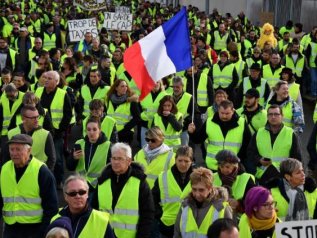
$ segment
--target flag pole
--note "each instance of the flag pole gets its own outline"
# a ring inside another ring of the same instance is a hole
[[[194,74],[194,66],[192,66],[192,123],[194,122],[194,118],[195,104],[194,105],[195,101],[195,89]]]

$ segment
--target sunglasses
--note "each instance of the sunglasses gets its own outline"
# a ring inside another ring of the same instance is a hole
[[[155,143],[156,141],[156,139],[145,138],[145,141],[148,142]]]
[[[65,193],[65,194],[71,197],[75,197],[77,194],[81,196],[85,195],[87,192],[86,190],[78,190],[80,191],[66,192]]]

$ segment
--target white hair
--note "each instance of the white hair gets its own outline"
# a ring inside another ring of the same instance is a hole
[[[47,234],[45,238],[55,238],[60,237],[65,238],[69,238],[69,235],[67,230],[63,228],[59,227],[55,227],[51,229]]]
[[[83,182],[88,192],[89,188],[89,186],[86,179],[81,175],[76,173],[77,174],[71,175],[65,180],[63,187],[63,192],[65,193],[69,183],[72,181],[79,180]]]
[[[131,147],[127,144],[119,142],[120,143],[115,143],[111,148],[111,152],[112,154],[117,151],[119,150],[123,150],[124,151],[126,156],[131,159],[132,159],[132,152]]]
[[[60,76],[57,71],[50,70],[52,71],[48,71],[47,74],[48,75],[52,75],[52,76],[55,80],[58,85],[60,81]]]

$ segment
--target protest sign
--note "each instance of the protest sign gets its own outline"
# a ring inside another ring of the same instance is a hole
[[[275,224],[276,236],[278,238],[317,238],[317,220],[306,220],[304,221],[297,221],[283,222],[277,223]]]
[[[132,29],[132,14],[127,13],[115,12],[105,12],[105,16],[104,23],[103,27],[110,30],[116,30],[131,31]]]
[[[116,6],[115,8],[115,12],[118,13],[125,13],[129,14],[130,12],[130,8],[126,6]]]
[[[97,23],[95,18],[92,18],[88,19],[82,19],[72,20],[68,21],[69,37],[71,42],[76,42],[84,39],[84,36],[86,32],[91,32],[93,37],[97,37],[98,36]]]

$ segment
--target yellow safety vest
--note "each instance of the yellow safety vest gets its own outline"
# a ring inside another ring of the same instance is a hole
[[[186,197],[191,191],[191,186],[190,182],[187,184],[183,191],[181,189],[178,185],[173,175],[171,170],[169,170],[161,173],[158,178],[158,182],[160,191],[160,198],[161,202],[160,204],[162,208],[163,213],[161,219],[162,223],[167,226],[171,226],[175,224],[176,218],[178,213],[181,206],[182,198]]]
[[[204,73],[201,73],[197,89],[197,102],[198,106],[205,107],[207,107],[209,102],[208,98],[212,96],[207,94],[207,89],[208,75]],[[187,110],[186,111],[187,113]]]
[[[216,154],[221,150],[226,149],[230,150],[237,154],[242,146],[245,121],[241,116],[238,120],[238,126],[228,131],[226,136],[224,139],[220,126],[212,121],[212,119],[208,119],[206,123],[206,132],[208,136],[208,142],[207,149],[206,162],[207,168],[214,170],[218,170],[218,164],[215,158]]]
[[[135,177],[130,177],[124,186],[121,192],[114,210],[112,209],[112,205],[113,197],[111,187],[111,179],[107,179],[105,182],[98,186],[98,192],[99,210],[110,212],[110,223],[112,227],[117,238],[135,238],[137,231],[137,226],[139,219],[139,194],[140,180]]]
[[[216,30],[214,33],[214,48],[216,51],[223,50],[227,49],[227,40],[229,36],[228,32],[226,32],[224,36],[220,36],[219,31]]]
[[[261,84],[257,87],[256,88],[258,91],[260,95],[259,104],[264,107],[265,107],[265,100],[264,96],[265,92],[265,88],[267,81],[266,79],[261,78]],[[243,95],[245,95],[248,90],[252,88],[251,82],[249,77],[245,77],[243,80]]]
[[[190,238],[194,237],[201,238],[206,237],[208,229],[211,224],[218,219],[223,218],[224,218],[225,207],[229,204],[224,202],[223,205],[223,209],[219,211],[213,206],[210,206],[210,207],[201,224],[198,228],[198,226],[195,220],[191,207],[189,206],[182,207],[182,212],[179,225],[182,236],[182,238]]]
[[[1,102],[3,109],[3,118],[1,135],[4,136],[8,134],[8,127],[9,127],[12,116],[14,115],[22,103],[22,101],[24,94],[23,92],[18,92],[18,96],[16,100],[14,102],[11,109],[10,110],[10,105],[9,100],[4,92],[1,97]]]
[[[292,99],[295,101],[297,101],[298,98],[300,93],[300,85],[294,82],[290,84],[288,84],[289,88],[289,95],[291,98]]]
[[[171,150],[157,156],[156,158],[149,162],[146,157],[143,149],[142,148],[134,157],[134,161],[139,163],[143,165],[145,169],[145,173],[148,177],[146,179],[151,190],[154,186],[154,183],[158,177],[158,176],[162,171],[166,171],[172,167],[175,163],[175,154],[171,148]]]
[[[178,110],[178,112],[180,112],[183,116],[185,118],[189,115],[188,112],[188,108],[190,105],[190,101],[192,97],[192,95],[186,92],[184,92],[181,98],[177,103],[176,105]]]
[[[96,238],[104,238],[108,225],[109,219],[109,213],[104,212],[93,209],[83,229],[79,235],[78,234],[78,238],[90,238],[93,231],[93,237]],[[51,222],[55,221],[58,218],[62,215],[58,214],[51,219]]]
[[[140,103],[141,107],[142,107],[141,118],[142,120],[147,121],[148,128],[150,128],[151,127],[154,116],[155,112],[156,113],[160,103],[160,101],[163,97],[167,95],[166,91],[163,91],[158,94],[154,101],[150,92]]]
[[[242,173],[236,177],[236,179],[232,185],[232,195],[234,199],[238,200],[243,198],[247,184],[250,179],[251,178],[255,183],[255,179],[253,175],[248,173]],[[218,186],[222,186],[222,182],[218,173],[219,172],[215,173],[214,174],[214,180],[213,185]]]
[[[48,49],[46,50],[51,50],[52,48],[56,48],[56,34],[54,33],[53,32],[50,36],[48,33],[44,32],[43,47],[44,48]]]
[[[238,84],[237,86],[241,84],[243,75],[243,71],[245,67],[245,63],[244,61],[240,59],[240,60],[234,63],[236,70],[238,74],[239,79]]]
[[[256,136],[256,143],[258,151],[261,157],[272,159],[272,163],[278,170],[280,166],[280,162],[288,158],[289,158],[290,152],[292,146],[293,130],[287,126],[283,126],[276,139],[272,148],[270,132],[266,129],[264,127],[259,129]],[[260,178],[264,172],[266,168],[262,167],[257,172],[256,178]]]
[[[30,61],[31,63],[30,72],[29,70],[28,78],[30,79],[34,76],[36,75],[36,71],[38,68],[38,64],[35,60],[31,59]],[[35,82],[33,83],[35,83],[39,80],[34,80]],[[36,76],[35,78],[37,79]]]
[[[173,148],[176,148],[180,146],[181,144],[181,140],[180,136],[182,132],[182,130],[178,131],[175,131],[171,124],[169,122],[166,128],[161,117],[161,116],[156,113],[154,115],[153,124],[161,129],[164,134],[164,143],[169,146]],[[176,120],[179,121],[182,117],[182,113],[178,112],[175,116]]]
[[[282,195],[278,187],[271,189],[272,196],[275,202],[276,200],[277,202],[277,213],[278,217],[284,220],[288,212],[288,204],[289,204],[285,198]],[[311,193],[307,192],[309,191],[304,191],[305,197],[307,202],[309,214],[309,218],[312,219],[313,219],[315,209],[317,200],[317,189],[316,189]]]
[[[66,95],[67,92],[65,90],[58,88],[57,88],[56,92],[50,106],[50,110],[53,127],[58,130],[63,117],[64,99]],[[40,87],[36,90],[35,95],[40,98],[41,98],[42,95],[44,90],[44,87]]]
[[[117,126],[117,130],[118,132],[122,130],[124,127],[132,118],[130,110],[131,103],[127,102],[120,104],[115,110],[112,103],[109,99],[107,114],[108,115],[112,117],[112,118],[116,120]]]
[[[281,72],[284,67],[285,66],[282,66],[276,70],[275,70],[273,75],[270,64],[268,64],[263,66],[263,78],[266,79],[270,87],[270,88],[274,87],[277,82],[279,81],[280,75]]]
[[[235,66],[234,64],[230,63],[231,64],[227,65],[221,70],[219,64],[215,64],[212,69],[213,71],[213,79],[214,79],[213,83],[213,87],[215,90],[219,88],[219,87],[223,88],[227,88],[232,82],[232,77]]]
[[[87,85],[83,85],[81,89],[81,95],[84,100],[84,107],[83,114],[86,118],[89,114],[89,103],[94,99],[99,99],[104,102],[105,102],[106,97],[107,93],[109,90],[109,86],[102,87],[98,87],[98,88],[93,97],[92,96],[90,90],[90,89]]]
[[[257,63],[261,66],[259,67],[262,67],[262,60],[260,59],[256,61],[253,61],[255,60],[251,57],[247,58],[246,59],[246,63],[249,70],[249,74],[250,73],[250,69],[253,63]]]
[[[285,62],[285,66],[292,69],[292,71],[296,76],[301,77],[302,77],[302,72],[304,68],[305,64],[305,60],[304,56],[300,57],[298,55],[298,58],[296,62],[293,61],[293,58],[288,55],[286,55]]]
[[[310,42],[311,48],[311,54],[309,60],[309,66],[313,68],[316,68],[316,64],[315,61],[317,54],[317,43],[314,42]]]
[[[32,135],[33,143],[31,148],[32,150],[32,155],[42,162],[46,164],[47,160],[48,157],[45,152],[45,146],[49,131],[46,130],[42,128],[34,131]],[[17,126],[17,127],[13,129],[8,132],[8,139],[10,140],[14,135],[21,134],[21,131],[20,126]]]
[[[237,113],[238,115],[244,118],[247,123],[252,135],[256,132],[261,128],[265,126],[267,122],[267,111],[263,109],[256,114],[252,117],[251,122],[249,122],[247,116],[246,118],[245,114],[242,114],[243,110],[243,107],[239,109],[238,108]]]
[[[84,176],[89,184],[95,188],[98,182],[98,177],[100,177],[102,171],[106,165],[107,161],[108,151],[110,147],[110,141],[106,141],[101,144],[97,146],[96,150],[88,168],[86,168],[85,164],[85,160],[84,155],[80,158],[76,167],[76,171],[80,174]],[[84,139],[80,139],[74,144],[79,144],[83,153],[85,150],[85,144],[86,144]],[[85,155],[88,156],[90,155]]]
[[[239,226],[239,234],[241,238],[252,238],[252,233],[251,235],[252,230],[249,224],[249,219],[246,214],[243,214],[240,219]],[[276,234],[274,230],[272,238],[276,238]]]
[[[42,222],[43,214],[43,209],[41,205],[42,201],[40,195],[40,190],[38,182],[38,177],[40,169],[44,164],[33,157],[29,163],[23,175],[17,184],[16,179],[16,175],[14,165],[15,164],[11,161],[6,162],[2,168],[0,179],[1,189],[1,193],[3,200],[3,207],[2,212],[3,218],[5,223],[11,225],[16,223],[27,224],[34,224]]]

